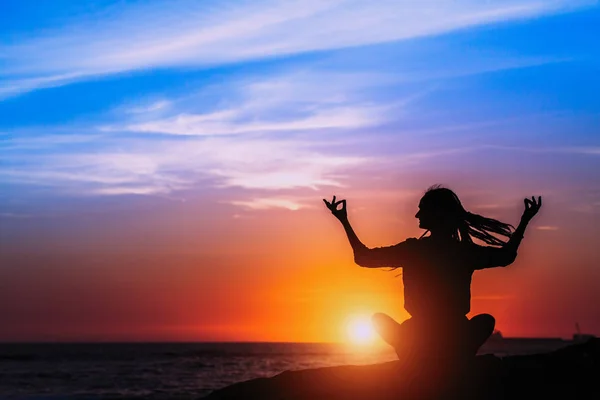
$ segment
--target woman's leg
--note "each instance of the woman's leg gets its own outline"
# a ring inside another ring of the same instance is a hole
[[[471,337],[471,349],[475,354],[479,349],[493,333],[495,325],[495,319],[492,315],[488,314],[479,314],[470,319],[469,321]]]
[[[400,324],[392,318],[385,314],[381,313],[377,313],[372,316],[372,322],[376,331],[382,338],[386,342],[392,346],[400,360],[413,358],[415,354],[420,354],[423,350],[423,346],[421,338],[426,332],[420,332],[415,322],[411,317]]]
[[[396,321],[388,315],[381,313],[375,313],[372,317],[372,323],[376,331],[381,337],[385,342],[396,348],[400,342],[401,330],[401,324]]]

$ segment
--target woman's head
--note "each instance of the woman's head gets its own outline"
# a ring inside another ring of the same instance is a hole
[[[415,216],[419,221],[419,226],[426,230],[450,236],[458,240],[472,242],[473,237],[493,245],[500,245],[506,243],[494,236],[495,233],[510,238],[512,225],[471,213],[465,210],[457,195],[450,189],[435,185],[428,189],[419,202],[419,210]]]
[[[453,231],[458,229],[461,221],[463,220],[466,212],[457,196],[452,190],[438,186],[434,186],[429,188],[419,202],[419,210],[415,216],[419,219],[420,227],[428,230],[441,231]]]

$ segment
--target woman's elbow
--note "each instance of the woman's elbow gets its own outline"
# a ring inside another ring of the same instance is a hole
[[[516,261],[517,253],[516,251],[507,251],[503,256],[501,261],[499,265],[503,267],[507,267]]]
[[[357,252],[355,252],[354,257],[354,261],[358,266],[366,268],[375,268],[379,266],[377,262],[369,253],[369,249],[365,249],[365,250]]]
[[[354,260],[355,264],[361,267],[370,268],[371,266],[369,262],[369,259],[363,255],[359,254],[355,254],[354,256]]]

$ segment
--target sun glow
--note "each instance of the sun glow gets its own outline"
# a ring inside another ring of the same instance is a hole
[[[372,344],[375,340],[376,334],[372,325],[370,318],[365,316],[360,316],[358,317],[354,317],[350,319],[347,324],[347,334],[350,341],[355,344]]]

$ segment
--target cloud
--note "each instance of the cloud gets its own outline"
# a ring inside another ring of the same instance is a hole
[[[33,216],[29,214],[15,213],[0,213],[0,218],[12,218],[19,219],[26,218],[30,218]]]
[[[159,195],[180,191],[193,190],[198,187],[233,188],[264,191],[273,193],[245,200],[236,205],[257,209],[263,206],[276,207],[285,204],[290,208],[292,203],[283,203],[279,200],[269,203],[266,198],[282,199],[276,191],[302,189],[317,190],[324,187],[345,187],[355,172],[366,166],[407,166],[446,156],[455,157],[468,152],[487,150],[596,154],[593,147],[556,147],[547,149],[487,145],[459,147],[446,146],[440,142],[440,148],[425,151],[414,147],[389,156],[365,148],[373,139],[364,135],[349,136],[344,133],[362,123],[354,121],[356,125],[338,126],[341,135],[323,135],[319,128],[309,135],[292,136],[290,130],[274,132],[265,130],[249,134],[234,130],[235,135],[195,136],[168,135],[159,137],[140,133],[123,136],[119,130],[98,135],[92,126],[88,135],[82,130],[72,136],[53,134],[45,138],[45,127],[38,137],[31,134],[22,138],[15,136],[4,146],[0,146],[4,163],[0,176],[1,182],[54,187],[61,191],[73,194],[110,195],[134,194],[141,195]],[[281,111],[300,104],[308,110],[311,104],[300,93],[297,98],[286,96],[288,85],[271,85],[265,80],[254,83],[258,86],[281,88],[270,92],[277,101],[259,102],[244,89],[241,103],[228,109],[231,113],[240,115],[250,109],[259,110],[267,122]],[[351,104],[363,101],[352,89],[347,91],[341,86],[335,91]],[[314,92],[316,104],[326,108],[330,105],[338,106],[335,101]],[[52,152],[42,152],[34,157],[29,153],[33,149],[53,148]],[[482,204],[477,208],[486,209],[495,208],[494,204]],[[407,148],[409,137],[402,137],[403,148]],[[286,126],[286,118],[280,117],[280,127]],[[303,204],[297,200],[283,198],[295,204]],[[72,149],[68,144],[85,143]],[[265,92],[253,92],[260,99]],[[130,126],[129,121],[114,126]],[[234,129],[239,122],[229,122]],[[273,79],[278,82],[283,82],[280,76]],[[287,115],[293,121],[296,115]],[[178,114],[175,108],[168,111]],[[179,102],[169,100],[173,105]]]
[[[398,116],[406,106],[424,95],[427,90],[385,103],[366,97],[363,92],[366,88],[372,90],[397,83],[398,77],[384,74],[350,72],[340,73],[313,70],[309,71],[289,71],[273,75],[269,78],[252,76],[241,79],[233,78],[225,83],[206,87],[193,94],[186,93],[178,99],[165,99],[145,107],[136,107],[134,117],[129,121],[98,127],[102,132],[121,132],[154,133],[189,136],[235,135],[253,133],[288,132],[340,129],[350,130],[378,125]],[[160,109],[160,116],[155,113]],[[125,112],[131,114],[130,109]]]
[[[40,156],[33,161],[24,156],[13,167],[0,169],[0,179],[4,182],[57,187],[62,191],[74,194],[98,194],[107,195],[130,194],[154,194],[193,189],[202,182],[210,181],[212,186],[275,190],[290,188],[308,188],[315,189],[322,186],[340,186],[344,168],[359,165],[364,159],[360,157],[340,156],[324,149],[315,149],[311,143],[300,140],[277,140],[265,138],[251,138],[235,141],[228,138],[207,138],[184,141],[141,142],[137,140],[119,143],[120,151],[116,151],[105,144],[103,149],[88,150],[72,154],[60,154]]]
[[[395,154],[390,158],[378,153],[362,152],[359,140],[368,141],[368,138],[346,138],[343,142],[354,141],[352,153],[342,150],[340,139],[311,137],[307,138],[277,137],[269,136],[244,136],[186,137],[184,141],[172,136],[159,140],[149,140],[144,137],[123,138],[113,142],[104,138],[93,146],[73,152],[44,154],[31,158],[26,150],[4,158],[6,164],[0,171],[0,182],[54,187],[59,191],[79,195],[120,195],[124,194],[155,195],[190,190],[200,187],[233,188],[264,191],[272,194],[239,201],[236,205],[252,208],[285,206],[292,209],[292,204],[304,204],[296,198],[286,198],[268,203],[267,198],[282,199],[277,192],[283,190],[334,188],[345,187],[358,170],[377,165],[410,165],[449,155],[454,156],[479,149],[475,146],[467,148],[448,148],[442,151],[419,152],[409,151]],[[476,208],[489,209],[498,206],[494,204],[483,204]],[[537,229],[550,229],[553,227],[541,227]]]
[[[302,208],[305,208],[306,206],[293,199],[279,198],[255,198],[248,201],[232,201],[229,203],[237,206],[241,206],[253,210],[263,210],[277,208],[288,209],[286,210],[296,211]]]
[[[104,195],[144,195],[165,194],[171,192],[172,187],[146,186],[141,186],[132,185],[128,186],[112,186],[94,189],[91,192],[91,194]]]
[[[531,17],[568,10],[595,3],[591,1],[543,0],[525,0],[483,1],[475,0],[449,1],[423,0],[418,2],[384,0],[375,2],[367,0],[307,0],[300,2],[273,0],[242,1],[213,4],[185,0],[170,2],[136,3],[103,11],[97,15],[81,15],[70,23],[48,29],[0,47],[3,59],[0,98],[44,87],[55,86],[102,75],[154,68],[186,66],[202,67],[394,41],[443,33],[478,25]]]
[[[304,188],[314,190],[325,186],[342,187],[348,169],[364,164],[369,158],[340,148],[339,138],[321,134],[326,131],[346,132],[379,124],[388,120],[392,111],[399,114],[415,97],[381,105],[364,97],[362,89],[389,83],[391,78],[382,75],[309,71],[295,71],[268,77],[249,77],[203,88],[196,93],[185,93],[181,97],[154,99],[121,106],[106,115],[112,123],[98,126],[72,127],[69,134],[60,133],[61,129],[46,127],[8,135],[10,139],[0,147],[7,164],[0,172],[0,179],[5,182],[56,187],[60,191],[76,194],[107,195],[135,194],[140,195],[162,195],[176,191],[192,190],[200,184],[223,188],[237,188],[273,191]],[[35,159],[31,157],[31,150],[37,150]],[[354,139],[346,138],[346,145]]]
[[[453,148],[431,152],[426,152],[414,154],[414,158],[427,158],[433,155],[451,154],[456,152],[480,150],[495,150],[515,152],[537,153],[544,154],[544,153],[551,154],[553,153],[560,154],[593,155],[600,155],[600,148],[594,145],[586,146],[549,146],[545,147],[537,146],[513,146],[489,144],[482,144],[469,147]]]
[[[124,111],[127,113],[136,114],[141,114],[152,113],[158,111],[163,110],[167,108],[171,105],[171,102],[167,100],[159,100],[143,105],[133,106],[125,109]]]
[[[590,155],[600,155],[600,147],[596,146],[588,146],[586,147],[581,146],[577,147],[566,147],[561,149],[562,152]]]
[[[77,72],[58,74],[53,75],[28,77],[24,78],[17,76],[6,76],[0,71],[0,100],[12,96],[42,88],[48,88],[61,86],[84,79],[89,77],[84,73]]]
[[[375,124],[380,121],[379,115],[388,107],[378,106],[351,106],[349,107],[332,107],[321,110],[307,110],[305,115],[290,119],[281,121],[247,122],[244,116],[240,115],[239,110],[228,110],[204,114],[187,114],[183,113],[173,117],[140,123],[125,126],[123,130],[136,132],[159,133],[165,133],[179,135],[208,135],[235,134],[255,132],[286,131],[299,131],[321,129],[358,128]]]
[[[600,149],[596,146],[579,146],[575,147],[569,146],[543,147],[528,147],[524,148],[514,147],[504,146],[506,147],[494,146],[500,149],[503,148],[509,150],[513,150],[530,152],[547,153],[563,153],[568,154],[591,155],[600,155]]]
[[[0,182],[54,187],[59,191],[74,194],[113,196],[126,194],[143,195],[160,195],[191,190],[201,187],[246,189],[254,197],[236,200],[238,206],[253,209],[264,207],[293,207],[304,204],[296,198],[282,198],[278,191],[309,190],[346,187],[358,171],[369,167],[385,173],[401,166],[405,168],[439,158],[460,156],[465,153],[489,150],[536,152],[576,152],[580,154],[596,154],[594,147],[571,147],[535,148],[468,144],[462,145],[454,138],[425,143],[411,128],[401,129],[395,124],[408,113],[416,114],[419,100],[432,91],[426,88],[408,93],[397,84],[402,77],[394,74],[367,72],[334,72],[324,69],[290,69],[267,77],[256,75],[236,77],[176,96],[154,96],[125,104],[105,115],[106,122],[98,126],[46,127],[28,128],[27,132],[7,133],[9,140],[0,145],[0,150],[4,164],[0,172]],[[387,125],[394,132],[381,134],[378,128]],[[394,92],[393,100],[389,100],[390,89]]]
[[[589,202],[591,203],[579,204],[571,207],[569,208],[573,211],[584,213],[592,213],[592,214],[600,212],[600,202]]]
[[[18,130],[4,138],[0,132],[0,151],[18,151],[42,149],[47,149],[51,147],[63,147],[73,145],[78,145],[96,142],[106,136],[105,135],[93,133],[88,134],[74,133],[54,133],[52,128],[44,128],[46,134],[42,135],[38,135],[35,127],[31,133],[31,130],[23,131]]]
[[[559,229],[557,226],[539,226],[535,228],[539,230],[551,231],[555,231]]]

